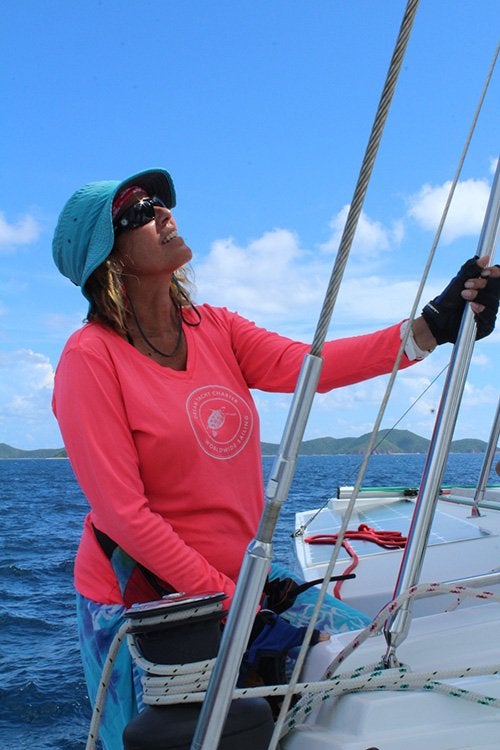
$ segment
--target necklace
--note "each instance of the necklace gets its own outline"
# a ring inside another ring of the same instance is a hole
[[[173,357],[178,352],[182,339],[182,317],[180,309],[178,305],[176,305],[176,310],[178,325],[177,337],[174,349],[168,353],[163,352],[154,346],[146,336],[140,324],[130,297],[128,300],[131,312],[140,335],[144,342],[157,354],[165,358]],[[128,335],[131,341],[132,339],[129,333]]]

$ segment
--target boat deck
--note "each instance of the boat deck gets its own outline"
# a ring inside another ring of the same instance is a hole
[[[353,693],[329,700],[313,712],[304,724],[282,741],[282,750],[365,750],[369,748],[382,748],[386,750],[448,750],[480,748],[484,750],[497,750],[500,734],[500,709],[453,696],[453,687],[500,699],[500,677],[484,674],[476,677],[452,678],[443,681],[450,686],[450,694],[440,694],[430,690],[390,691]],[[414,677],[417,673],[428,675],[436,670],[458,670],[462,673],[472,667],[489,668],[500,663],[500,604],[487,603],[455,611],[415,619],[412,623],[409,636],[398,649],[398,658],[410,668]],[[319,679],[338,652],[347,646],[356,633],[345,633],[313,648],[302,677],[303,682]],[[387,647],[382,635],[368,640],[345,660],[341,669],[342,674],[348,674],[360,666],[378,664]]]
[[[422,582],[445,582],[475,578],[500,572],[500,487],[488,489],[479,516],[472,515],[473,491],[452,488],[444,493],[438,503],[430,534],[428,547],[420,578]],[[354,580],[344,582],[341,591],[342,600],[372,617],[391,599],[403,553],[402,549],[388,550],[368,541],[350,540],[349,543],[359,558]],[[318,534],[335,534],[341,526],[349,499],[342,497],[331,500],[325,509],[304,511],[296,515],[296,528],[306,526],[305,534],[295,538],[296,556],[303,576],[307,581],[323,576],[331,556],[333,545],[311,545],[306,542],[307,537]],[[366,524],[378,531],[400,531],[405,537],[409,530],[416,500],[397,493],[389,497],[361,494],[356,504],[348,529],[357,529],[360,524]],[[415,603],[415,616],[442,610],[443,601],[426,600]],[[335,568],[335,574],[343,573],[352,561],[346,550],[341,549]]]

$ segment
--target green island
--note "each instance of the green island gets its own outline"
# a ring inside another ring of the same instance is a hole
[[[379,431],[373,453],[378,454],[426,454],[431,441],[407,430],[386,430]],[[370,433],[357,437],[348,437],[340,438],[326,437],[308,440],[301,443],[300,455],[324,455],[361,454],[365,452],[370,438]],[[65,448],[25,450],[16,448],[0,442],[0,459],[48,459],[67,458]],[[485,453],[487,442],[477,439],[459,439],[451,442],[450,453]],[[261,447],[263,456],[276,455],[280,446],[274,443],[262,442]]]

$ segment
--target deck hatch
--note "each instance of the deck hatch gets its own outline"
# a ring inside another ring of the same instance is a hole
[[[374,505],[353,513],[349,527],[356,530],[360,524],[364,523],[377,530],[396,530],[407,536],[414,509],[414,503],[403,500],[400,502]],[[464,520],[456,518],[437,509],[432,526],[429,541],[429,546],[444,544],[461,541],[477,539],[491,534]],[[342,520],[342,513],[326,510],[318,514],[306,529],[305,536],[323,533],[335,533],[340,527]],[[328,561],[331,555],[331,545],[306,545],[310,564],[319,565]],[[349,542],[359,558],[386,552],[383,548],[369,542],[354,540]],[[302,513],[302,523],[306,523],[315,511]],[[350,557],[343,548],[339,555],[339,560],[346,560]]]

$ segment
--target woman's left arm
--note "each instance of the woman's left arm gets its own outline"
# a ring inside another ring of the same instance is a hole
[[[271,392],[292,392],[295,388],[304,358],[310,351],[310,345],[292,340],[261,328],[233,313],[231,321],[233,349],[240,369],[248,387]],[[373,333],[329,341],[324,344],[322,352],[323,363],[318,388],[318,392],[325,392],[337,387],[344,386],[390,372],[401,344],[401,323]],[[403,356],[400,367],[407,367],[412,363],[407,357]]]
[[[487,265],[488,258],[467,261],[441,295],[425,306],[422,315],[413,322],[413,334],[415,342],[423,354],[434,349],[437,344],[455,341],[466,302],[471,300],[478,327],[477,339],[487,335],[493,330],[497,311],[500,286],[500,267]],[[232,345],[239,367],[249,387],[272,392],[290,392],[294,390],[305,355],[310,352],[310,345],[292,340],[262,328],[234,313],[229,313]],[[369,334],[327,341],[322,348],[323,363],[318,389],[321,393],[391,372],[401,344],[401,323]],[[400,369],[407,367],[419,360],[409,358],[405,353],[401,360]]]

